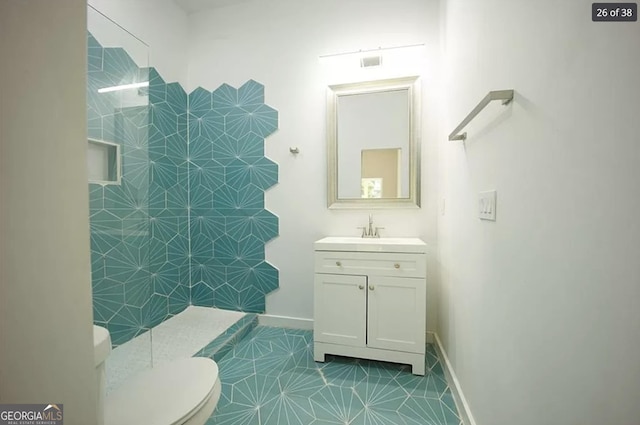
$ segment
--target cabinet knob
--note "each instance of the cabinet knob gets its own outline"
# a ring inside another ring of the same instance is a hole
[[[394,266],[394,268],[398,269],[400,268],[400,264],[399,263],[395,263]]]
[[[373,291],[375,288],[373,285],[369,285],[369,290]]]
[[[358,285],[358,287],[361,291],[362,290],[364,289],[364,285]]]
[[[336,266],[340,267],[342,265],[340,261],[336,261]]]

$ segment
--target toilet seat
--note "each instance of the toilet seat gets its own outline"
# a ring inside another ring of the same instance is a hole
[[[105,425],[183,425],[193,417],[206,415],[205,420],[211,414],[219,398],[221,390],[217,365],[213,360],[206,358],[188,358],[170,362],[144,372],[131,379],[105,398]]]

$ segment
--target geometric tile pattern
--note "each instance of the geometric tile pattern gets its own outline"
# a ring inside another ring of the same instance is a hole
[[[104,48],[88,33],[88,137],[118,143],[121,147],[122,177],[120,185],[89,184],[94,322],[109,329],[114,346],[122,344],[181,311],[190,304],[250,312],[265,312],[265,295],[278,287],[278,270],[265,260],[264,245],[278,234],[278,218],[264,208],[264,192],[278,182],[278,165],[264,156],[264,139],[278,128],[278,112],[264,104],[264,87],[251,79],[238,89],[225,84],[213,92],[198,88],[188,96],[179,83],[166,83],[154,68],[139,69],[123,48]],[[149,80],[148,90],[97,93],[98,88]]]
[[[192,304],[257,313],[265,312],[265,295],[278,287],[278,270],[265,260],[265,244],[278,235],[278,218],[264,207],[264,192],[278,182],[278,165],[265,156],[264,139],[275,131],[278,125],[278,112],[264,104],[264,87],[252,79],[237,89],[226,84],[211,92],[199,87],[189,95],[189,189],[191,212],[190,220]]]
[[[434,345],[426,344],[426,376],[411,375],[409,365],[404,365],[327,355],[327,363],[316,363],[313,359],[313,335],[311,331],[296,330],[258,326],[218,362],[222,387],[222,395],[215,411],[206,425],[297,425],[320,424],[415,425],[462,425]]]
[[[205,357],[213,359],[215,361],[219,361],[227,354],[248,334],[258,325],[258,317],[256,314],[248,313],[235,323],[219,336],[204,347],[195,354],[194,357]]]
[[[166,83],[154,68],[149,68],[149,209],[150,231],[149,248],[151,253],[149,266],[151,284],[153,288],[153,298],[158,314],[150,325],[152,326],[181,311],[190,304],[189,218],[188,203],[188,137],[187,114],[187,94],[178,83]]]
[[[97,93],[98,88],[148,80],[149,70],[139,68],[122,48],[103,48],[92,35],[88,33],[88,86],[87,90],[88,134],[90,138],[108,141],[120,145],[121,159],[121,185],[109,185],[89,184],[90,204],[90,226],[94,323],[108,328],[114,345],[119,345],[143,333],[166,316],[166,301],[156,295],[152,283],[151,262],[156,256],[151,253],[149,241],[155,227],[150,223],[149,196],[150,181],[149,164],[149,135],[150,127],[149,101],[146,93],[131,90],[126,92]]]

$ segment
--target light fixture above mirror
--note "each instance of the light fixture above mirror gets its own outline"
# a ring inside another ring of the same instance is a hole
[[[354,58],[358,60],[360,64],[360,67],[367,67],[365,59],[370,58],[377,58],[376,65],[373,66],[377,66],[382,65],[383,57],[388,56],[393,56],[398,54],[405,55],[410,55],[419,54],[420,49],[424,48],[425,43],[415,43],[413,44],[409,44],[393,46],[381,47],[339,52],[337,53],[323,54],[318,57],[320,62],[328,62],[326,61]]]

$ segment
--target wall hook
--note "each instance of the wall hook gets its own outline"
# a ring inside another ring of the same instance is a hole
[[[289,149],[290,153],[294,154],[298,154],[299,152],[299,151],[298,147],[290,147]]]

